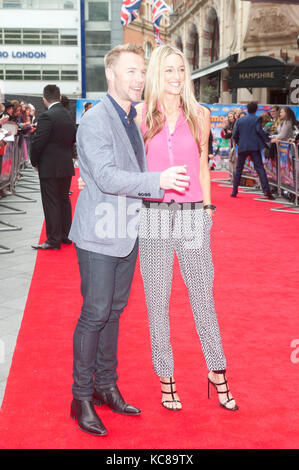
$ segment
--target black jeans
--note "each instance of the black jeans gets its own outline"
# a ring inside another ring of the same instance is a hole
[[[261,153],[260,151],[248,151],[246,152],[239,152],[238,155],[237,165],[234,173],[233,190],[233,194],[237,194],[245,162],[248,156],[251,157],[254,164],[254,168],[258,174],[264,194],[270,192],[270,189],[267,176],[263,165]]]
[[[120,315],[127,304],[135,268],[138,251],[138,241],[129,255],[123,258],[109,256],[84,250],[76,247],[81,277],[81,291],[83,298],[83,303],[80,316],[73,336],[73,352],[74,356],[73,369],[73,398],[80,400],[91,400],[95,388],[105,385],[115,385],[118,378],[116,373],[117,361],[117,346]]]

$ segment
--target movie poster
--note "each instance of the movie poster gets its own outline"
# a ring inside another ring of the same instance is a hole
[[[286,142],[280,142],[278,146],[279,151],[280,163],[280,173],[281,185],[288,189],[295,190],[294,166],[293,153],[294,149],[293,145]]]

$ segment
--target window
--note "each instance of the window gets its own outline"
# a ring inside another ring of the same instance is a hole
[[[22,42],[21,34],[21,30],[19,29],[5,29],[4,32],[4,43],[7,44],[21,44]]]
[[[42,66],[33,64],[31,65],[7,65],[0,69],[0,79],[7,80],[44,81],[50,82],[65,81],[78,81],[78,72],[77,65],[44,65]]]
[[[199,68],[199,36],[197,30],[194,35],[194,41],[193,52],[192,69],[195,70]]]
[[[3,8],[21,8],[21,4],[20,0],[6,0],[8,1],[3,1]]]
[[[145,45],[145,58],[148,59],[150,58],[152,51],[152,47],[151,43],[147,42]]]
[[[109,50],[111,46],[111,31],[86,31],[86,57],[101,57],[105,55]]]
[[[60,45],[77,45],[77,34],[76,30],[60,30]]]
[[[47,81],[59,81],[60,77],[59,76],[59,67],[54,65],[55,66],[47,66],[43,67],[42,72],[42,80]]]
[[[109,2],[102,2],[96,1],[98,2],[93,2],[89,1],[88,4],[88,21],[109,21]]]
[[[66,9],[74,9],[74,5],[73,1],[68,0],[64,2],[63,8]]]
[[[106,83],[104,65],[96,64],[87,64],[86,67],[86,88],[88,92],[93,92],[104,91],[108,88]]]
[[[34,67],[34,65],[32,66],[24,66],[24,80],[36,80],[40,81],[41,79],[41,71],[39,67]]]
[[[213,28],[211,44],[211,62],[217,61],[219,58],[219,24],[217,16],[216,17],[213,24]]]
[[[25,29],[27,30],[23,30],[23,44],[40,44],[41,42],[41,38],[40,40],[41,33],[39,29]]]
[[[62,66],[61,71],[61,80],[64,81],[66,80],[71,81],[77,81],[78,79],[78,72],[76,68],[72,65],[68,66]]]
[[[41,44],[46,45],[58,45],[59,43],[59,37],[58,30],[52,30],[48,29],[50,30],[42,30],[41,33]]]
[[[58,10],[65,9],[71,10],[77,9],[77,0],[0,0],[0,8],[5,8],[9,9],[13,8],[26,9],[60,9]]]
[[[78,35],[76,29],[64,29],[60,30],[56,29],[1,29],[0,27],[0,43],[8,44],[41,45],[78,45]]]
[[[6,69],[5,73],[6,77],[6,80],[22,80],[23,78],[23,70],[16,66],[7,66]]]

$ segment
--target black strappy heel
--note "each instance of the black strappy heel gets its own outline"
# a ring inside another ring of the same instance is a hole
[[[183,408],[182,407],[178,408],[175,408],[167,406],[166,403],[180,403],[181,405],[181,401],[176,399],[175,400],[174,393],[178,393],[173,389],[173,385],[175,385],[175,381],[172,380],[172,376],[170,379],[170,382],[164,382],[160,380],[160,383],[165,385],[169,385],[171,390],[172,391],[165,391],[161,389],[161,393],[163,394],[167,394],[171,395],[172,399],[173,400],[163,400],[162,402],[162,406],[171,411],[179,411]]]
[[[227,381],[225,376],[225,372],[218,372],[212,371],[216,374],[223,374],[224,378],[224,382],[220,383],[214,383],[208,376],[208,399],[210,399],[210,385],[212,384],[215,388],[218,394],[227,394],[227,401],[222,404],[219,400],[219,405],[223,408],[227,410],[234,411],[238,410],[240,408],[236,405],[236,403],[234,407],[228,407],[227,404],[232,401],[234,401],[234,398],[229,398],[228,392],[230,391],[227,386]],[[222,385],[226,385],[226,390],[224,391],[218,391],[217,387]]]

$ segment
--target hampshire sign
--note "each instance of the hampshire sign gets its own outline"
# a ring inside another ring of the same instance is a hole
[[[285,64],[281,61],[272,57],[256,56],[244,60],[240,62],[233,67],[230,68],[229,85],[231,89],[238,88],[254,88],[262,87],[272,88],[270,87],[284,88],[285,84],[286,76],[285,72],[286,68]]]

